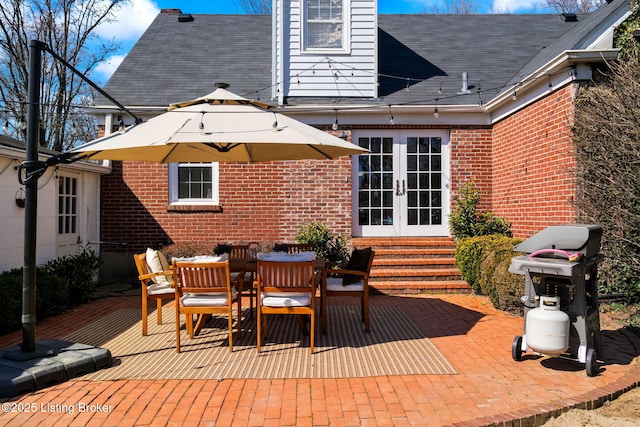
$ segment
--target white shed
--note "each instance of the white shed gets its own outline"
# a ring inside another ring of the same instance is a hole
[[[110,168],[99,164],[87,162],[77,162],[49,168],[39,180],[37,231],[37,264],[40,265],[52,259],[67,255],[73,255],[81,248],[87,246],[99,252],[100,184],[100,175],[110,172]],[[26,148],[24,143],[9,137],[0,135],[0,272],[23,266],[24,252],[24,187],[19,182],[19,164],[25,160]],[[57,153],[52,151],[41,149],[39,159],[43,161]]]

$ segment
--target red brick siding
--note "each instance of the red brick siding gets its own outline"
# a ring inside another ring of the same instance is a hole
[[[571,222],[576,215],[572,204],[575,190],[572,169],[575,164],[574,150],[571,135],[571,130],[574,107],[574,86],[567,86],[517,113],[499,122],[494,125],[492,161],[493,166],[492,209],[497,215],[505,217],[511,221],[514,235],[520,237],[527,237],[547,226]]]
[[[292,241],[301,225],[312,220],[324,221],[333,231],[351,235],[351,160],[347,157],[338,160],[264,163],[248,165],[220,164],[220,209],[175,209],[168,205],[168,170],[166,165],[138,162],[114,163],[113,174],[103,177],[101,222],[102,240],[109,242],[128,242],[127,251],[139,250],[148,245],[195,241],[226,242],[259,241],[263,242]],[[450,134],[451,176],[451,193],[454,197],[463,184],[473,178],[481,197],[480,210],[490,210],[512,222],[514,235],[525,238],[549,225],[570,222],[575,216],[572,204],[574,186],[571,169],[575,165],[570,130],[573,113],[574,89],[570,85],[490,127],[453,127]],[[104,246],[103,250],[120,250],[116,247]]]
[[[170,242],[264,242],[293,241],[300,226],[312,220],[322,220],[332,231],[351,235],[351,161],[349,156],[333,160],[316,160],[249,164],[220,164],[220,195],[221,209],[171,210],[168,204],[168,165],[143,162],[114,162],[113,174],[103,176],[101,222],[102,240],[109,242],[127,242],[128,246],[121,250],[136,251],[150,245],[166,244]],[[104,250],[120,250],[116,247],[104,246]]]
[[[458,195],[461,186],[473,178],[476,190],[480,193],[480,203],[478,207],[481,210],[491,210],[491,182],[492,178],[491,157],[492,129],[488,128],[466,129],[451,129],[450,136],[451,174],[451,196],[452,210],[455,206],[454,197]]]

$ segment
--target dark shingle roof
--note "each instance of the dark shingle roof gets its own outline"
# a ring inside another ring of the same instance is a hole
[[[540,14],[526,15],[379,15],[379,102],[392,104],[431,103],[438,97],[441,104],[478,104],[478,88],[482,90],[481,99],[485,103],[526,73],[542,65],[565,50],[575,48],[606,12],[598,11],[590,16],[581,17],[577,22],[565,22],[561,16]],[[193,22],[179,22],[176,14],[160,13],[105,86],[106,92],[126,106],[162,106],[204,95],[214,90],[216,82],[229,83],[231,92],[269,102],[271,91],[272,45],[270,16],[248,15],[193,15]],[[373,102],[369,99],[333,100],[329,99],[289,98],[288,104],[351,102]],[[468,73],[469,85],[474,94],[460,96],[463,72]],[[96,105],[109,105],[104,98],[98,96]],[[612,9],[613,5],[605,5],[603,9]],[[406,91],[408,77],[410,86]]]
[[[271,85],[271,17],[254,15],[194,15],[193,22],[178,22],[178,15],[160,13],[129,53],[104,88],[107,93],[124,105],[151,106],[164,106],[170,103],[189,100],[215,91],[215,82],[225,82],[231,84],[230,90],[238,94],[246,94]],[[96,105],[109,105],[104,98],[98,97]]]

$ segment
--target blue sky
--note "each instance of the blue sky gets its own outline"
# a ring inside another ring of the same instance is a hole
[[[120,49],[118,53],[110,57],[103,63],[99,64],[92,73],[91,78],[100,84],[104,84],[109,78],[141,35],[157,15],[162,8],[179,8],[185,13],[201,14],[206,13],[217,14],[242,13],[236,1],[231,0],[132,0],[131,4],[119,11],[114,22],[101,25],[97,30],[98,35],[108,40],[112,40],[120,45]],[[539,6],[542,0],[470,0],[476,8],[478,13],[535,13],[548,12]],[[378,12],[383,14],[390,13],[419,13],[430,7],[447,2],[449,0],[378,0]]]
[[[183,12],[190,13],[237,13],[241,12],[235,0],[214,0],[210,1],[188,0],[186,1],[166,0],[164,1],[155,1],[159,8],[180,8]],[[538,0],[472,0],[473,4],[477,7],[479,13],[491,13],[494,11],[499,11],[515,13],[530,12],[542,1]],[[378,0],[378,9],[379,13],[418,13],[422,11],[427,7],[437,4],[447,2],[447,0]]]

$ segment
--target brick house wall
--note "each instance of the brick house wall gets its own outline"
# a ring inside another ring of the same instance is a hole
[[[511,221],[514,236],[526,238],[548,226],[572,222],[576,216],[573,204],[575,185],[572,171],[575,165],[574,149],[571,136],[571,130],[573,123],[574,102],[577,85],[573,84],[565,87],[495,124],[493,130],[491,209],[494,213]]]
[[[170,207],[168,203],[168,165],[143,162],[113,162],[113,173],[102,177],[101,233],[103,242],[127,242],[127,247],[103,246],[102,251],[140,251],[151,245],[164,245],[174,242],[274,242],[293,241],[300,226],[314,220],[322,221],[334,232],[351,235],[351,161],[348,157],[334,160],[317,160],[247,164],[219,164],[220,207]],[[574,183],[571,173],[574,161],[570,129],[573,115],[575,86],[567,86],[497,123],[493,126],[463,126],[450,128],[451,201],[462,185],[472,178],[481,198],[479,210],[489,210],[512,221],[514,236],[526,237],[550,225],[571,222],[575,215],[573,207]]]
[[[492,143],[492,129],[488,127],[475,128],[470,126],[463,128],[454,128],[450,130],[451,164],[451,209],[455,207],[454,197],[459,195],[460,187],[473,179],[475,189],[480,193],[480,202],[477,208],[482,211],[491,210],[492,164],[491,149]]]
[[[246,164],[219,164],[220,207],[190,207],[170,208],[168,201],[168,166],[149,162],[113,162],[113,172],[103,177],[102,185],[101,228],[103,241],[127,243],[127,247],[104,246],[102,251],[142,251],[149,245],[164,245],[175,242],[292,242],[300,226],[313,220],[323,221],[333,232],[351,234],[351,160],[347,157],[333,160],[317,160]]]

